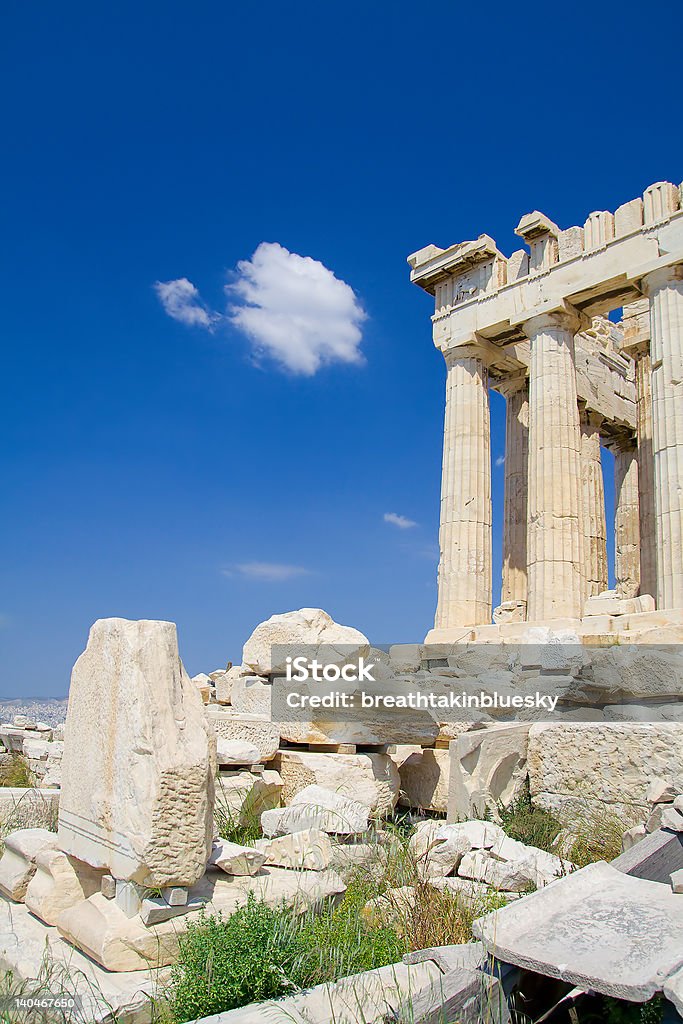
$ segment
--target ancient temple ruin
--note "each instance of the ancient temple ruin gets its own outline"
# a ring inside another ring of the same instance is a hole
[[[505,258],[489,235],[441,249],[431,244],[410,256],[411,280],[436,298],[432,338],[446,360],[447,374],[441,503],[438,605],[430,642],[495,636],[496,625],[473,634],[462,628],[509,622],[578,624],[585,615],[611,609],[642,613],[683,608],[683,214],[679,187],[660,181],[614,212],[591,212],[583,227],[560,228],[537,210],[523,217],[515,230],[528,246]],[[506,428],[502,606],[492,610],[492,535],[489,388],[506,396]],[[615,459],[615,594],[602,607],[596,596],[607,590],[607,538],[600,446],[611,448]],[[606,317],[621,309],[620,324]]]

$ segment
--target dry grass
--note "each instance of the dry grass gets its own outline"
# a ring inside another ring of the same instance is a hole
[[[15,753],[10,756],[9,760],[0,763],[0,786],[5,787],[24,788],[35,786],[35,780],[24,757]]]

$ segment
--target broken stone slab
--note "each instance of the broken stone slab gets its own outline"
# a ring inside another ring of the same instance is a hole
[[[225,818],[232,824],[248,826],[257,822],[264,811],[280,808],[283,785],[279,772],[268,769],[259,774],[253,774],[248,771],[221,772],[216,781],[216,816],[219,823]]]
[[[48,848],[40,851],[35,858],[35,872],[28,884],[24,902],[29,910],[48,925],[55,925],[62,911],[87,898],[101,889],[102,873],[82,862],[76,860],[58,849]]]
[[[270,762],[277,754],[280,744],[280,727],[266,716],[238,713],[230,709],[209,704],[205,709],[208,720],[213,727],[218,738],[249,743],[259,750],[259,762]]]
[[[676,809],[674,805],[659,803],[653,805],[653,809],[646,821],[645,826],[646,833],[652,833],[662,828],[666,828],[675,831],[683,830],[683,815]]]
[[[250,675],[236,677],[232,682],[231,695],[231,705],[236,713],[262,715],[271,720],[271,709],[272,685],[268,680],[259,676]]]
[[[72,673],[64,744],[59,819],[59,845],[65,852],[117,877],[147,886],[191,885],[203,875],[213,836],[213,798],[216,769],[215,742],[204,713],[201,697],[180,661],[175,623],[114,618],[98,620],[91,629],[86,650],[78,659]],[[92,727],[96,721],[105,721],[108,732],[104,743],[101,730]]]
[[[646,798],[648,802],[652,804],[667,803],[672,803],[677,795],[676,789],[671,783],[661,779],[654,779],[649,785],[646,792]]]
[[[509,807],[522,795],[527,783],[527,760],[530,725],[521,723],[492,725],[487,728],[463,733],[450,746],[450,785],[448,803],[448,821],[464,820],[489,813],[498,821],[500,807]]]
[[[57,835],[43,828],[28,828],[15,831],[6,837],[4,843],[4,851],[0,860],[0,892],[17,902],[24,900],[28,886],[36,871],[36,859],[39,853],[45,850],[55,849],[57,845]]]
[[[647,835],[631,848],[611,862],[612,867],[632,876],[668,884],[671,872],[683,868],[683,833],[659,831]]]
[[[244,666],[233,666],[226,670],[212,674],[212,677],[215,688],[216,702],[221,705],[230,705],[234,681],[245,675],[251,675],[252,671],[248,668]]]
[[[607,864],[596,863],[567,876],[514,904],[474,921],[473,929],[490,955],[503,962],[609,996],[634,1002],[645,1002],[661,989],[665,979],[680,966],[683,946],[683,917],[679,900],[667,886],[626,875]]]
[[[446,877],[431,877],[428,883],[431,887],[440,891],[445,891],[473,905],[484,908],[485,903],[492,889],[485,883],[458,876],[450,876]]]
[[[200,898],[188,899],[184,905],[172,905],[162,898],[154,897],[147,897],[141,901],[140,917],[144,927],[150,927],[175,918],[203,909],[206,905],[206,901]]]
[[[672,890],[673,892],[678,894],[683,893],[683,869],[679,869],[671,873],[670,877]]]
[[[399,768],[401,791],[399,802],[404,806],[441,813],[446,813],[448,805],[450,773],[450,754],[448,749],[421,749],[414,751],[405,758]]]
[[[186,913],[147,927],[139,914],[129,919],[115,901],[97,893],[59,915],[57,928],[64,938],[109,971],[129,971],[149,969],[173,963],[177,956],[179,939],[184,935],[194,915]],[[291,871],[272,867],[254,876],[228,876],[219,870],[209,870],[190,891],[188,903],[194,905],[194,901],[203,901],[207,915],[214,915],[220,912],[227,917],[246,903],[250,893],[270,907],[291,906],[297,914],[322,906],[327,900],[344,892],[346,886],[335,872]]]
[[[315,828],[331,834],[348,835],[362,834],[368,830],[369,825],[370,809],[364,805],[316,785],[306,787],[294,796],[290,806],[281,809],[266,811],[261,816],[261,825],[264,835],[269,838],[276,836]]]
[[[243,740],[228,740],[218,736],[217,743],[217,761],[219,766],[234,765],[250,765],[259,763],[260,759],[260,750],[253,744]]]
[[[253,847],[247,847],[219,838],[214,841],[212,851],[208,861],[208,866],[218,868],[226,873],[231,875],[248,876],[255,875],[267,860],[264,853]]]
[[[53,990],[56,979],[68,977],[68,993],[79,998],[81,1006],[77,1016],[90,1024],[110,1024],[114,1020],[127,1024],[148,1024],[152,1017],[152,998],[163,991],[169,980],[169,969],[141,970],[129,973],[110,973],[64,940],[55,928],[46,925],[31,914],[24,905],[10,903],[0,898],[0,972],[11,971],[15,982],[26,983],[26,991],[44,991],[47,961]]]
[[[489,848],[504,838],[505,834],[500,826],[491,822],[472,820],[470,821],[450,824],[438,821],[429,821],[419,824],[409,843],[409,848],[423,877],[427,878],[444,877],[450,875],[456,871],[464,855],[472,850]]]
[[[624,832],[622,839],[622,852],[625,852],[631,848],[646,836],[647,832],[644,824],[640,824],[632,827]]]
[[[287,750],[281,750],[275,762],[283,781],[283,803],[288,804],[298,792],[311,785],[317,785],[368,806],[374,817],[384,817],[392,812],[398,800],[400,783],[399,774],[390,755],[378,753],[358,754],[327,753]]]
[[[248,667],[257,675],[266,676],[274,674],[284,674],[286,667],[283,656],[282,664],[273,661],[273,647],[284,646],[308,646],[320,648],[320,658],[328,664],[344,663],[349,658],[349,649],[353,649],[356,657],[369,654],[369,641],[363,634],[354,628],[337,624],[323,609],[303,608],[295,611],[275,615],[258,625],[245,644],[243,650],[243,664]],[[339,647],[346,648],[342,653],[335,650]]]
[[[508,892],[523,892],[535,887],[541,887],[553,881],[567,870],[567,866],[558,858],[550,854],[540,857],[544,852],[512,840],[506,840],[518,849],[514,852],[508,847],[505,856],[491,850],[475,850],[464,855],[458,868],[459,876],[486,883],[496,889]]]
[[[327,834],[319,829],[308,829],[303,831],[268,840],[257,840],[254,847],[265,856],[265,864],[286,868],[302,870],[323,870],[329,867],[332,860],[333,852],[332,844]]]

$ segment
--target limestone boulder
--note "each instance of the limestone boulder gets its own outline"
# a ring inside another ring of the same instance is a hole
[[[216,771],[215,738],[207,722],[199,692],[185,670],[179,656],[175,624],[168,622],[114,618],[99,620],[91,628],[86,649],[73,667],[62,760],[62,786],[59,811],[59,847],[66,853],[116,877],[147,886],[191,885],[202,876],[212,844],[214,783]]]
[[[419,824],[409,842],[409,848],[421,875],[428,879],[448,876],[456,873],[464,856],[472,850],[488,850],[505,838],[505,834],[499,826],[491,822],[476,820],[450,824],[435,820],[430,820]]]
[[[488,884],[496,889],[512,892],[522,892],[529,889],[540,888],[569,872],[574,866],[554,855],[523,844],[506,836],[491,848],[474,850],[464,855],[458,868],[459,876]]]
[[[219,829],[221,824],[248,826],[258,821],[263,812],[280,807],[283,784],[278,772],[268,769],[259,774],[253,774],[248,771],[221,772],[216,781],[216,791],[215,814]]]
[[[277,724],[270,721],[267,716],[261,715],[239,713],[228,708],[210,705],[205,709],[207,718],[217,737],[229,740],[236,740],[253,744],[259,751],[258,761],[267,762],[273,759],[277,753],[280,743],[280,730]]]
[[[450,754],[448,749],[420,749],[409,755],[402,763],[399,769],[401,793],[399,802],[403,805],[413,808],[445,813],[448,805],[450,766]]]
[[[228,669],[215,674],[213,678],[215,689],[216,702],[221,705],[230,705],[232,698],[232,690],[234,682],[244,676],[253,674],[249,669],[243,666],[233,666]]]
[[[57,845],[57,834],[42,828],[19,829],[5,837],[4,851],[0,860],[0,890],[4,895],[17,902],[24,900],[28,886],[36,871],[36,858],[42,851],[55,849]]]
[[[261,815],[261,827],[266,838],[288,834],[314,828],[330,834],[345,835],[358,835],[368,831],[370,812],[369,807],[317,785],[310,785],[295,795],[290,805],[282,809],[267,811]]]
[[[35,872],[27,887],[25,898],[25,904],[32,913],[47,924],[54,926],[63,911],[101,890],[103,873],[57,849],[42,849],[35,858]]]
[[[204,673],[200,673],[192,677],[192,681],[196,686],[204,704],[208,704],[210,699],[212,687],[212,681],[209,676]]]
[[[678,792],[683,790],[683,723],[602,723],[534,723],[529,732],[528,765],[530,789],[533,802],[551,811],[567,823],[588,812],[604,813],[605,804],[628,825],[645,819],[649,811],[648,788],[654,778],[669,784]]]
[[[388,754],[354,754],[318,753],[303,751],[281,750],[276,762],[283,781],[283,802],[289,804],[295,795],[308,786],[315,785],[352,799],[368,807],[374,817],[384,817],[392,812],[398,799],[400,780],[395,764]]]
[[[269,840],[258,840],[254,847],[263,854],[267,865],[300,870],[323,870],[329,867],[332,861],[333,851],[332,843],[326,833],[318,829],[309,829]]]
[[[273,646],[317,647],[319,656],[329,664],[345,663],[349,656],[349,650],[353,649],[358,657],[369,652],[369,641],[361,632],[351,627],[338,624],[323,609],[303,608],[295,611],[274,615],[256,628],[243,647],[243,663],[257,675],[265,676],[284,673],[286,667],[283,659],[281,664],[273,663]]]
[[[251,876],[256,874],[266,861],[266,854],[252,847],[246,847],[220,838],[214,841],[212,850],[207,866],[218,868],[228,874],[239,876]]]
[[[268,681],[260,676],[248,675],[233,679],[231,689],[231,705],[235,712],[244,714],[263,715],[271,719],[272,687]]]
[[[217,740],[217,762],[219,766],[259,764],[260,759],[260,751],[255,745],[243,740],[227,740],[220,736]]]
[[[509,807],[521,796],[526,786],[529,725],[521,723],[493,725],[461,734],[450,746],[448,813],[449,821],[464,820],[487,813],[498,820],[500,807]]]

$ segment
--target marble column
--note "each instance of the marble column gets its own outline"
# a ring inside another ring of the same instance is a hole
[[[654,490],[654,470],[652,424],[651,369],[649,348],[635,355],[637,443],[639,498],[640,570],[640,594],[648,594],[656,599],[657,592]]]
[[[458,347],[446,353],[447,373],[440,530],[440,559],[438,585],[438,601],[435,629],[491,623],[492,614],[491,543],[491,480],[488,370],[476,346]]]
[[[506,399],[505,482],[504,489],[503,558],[501,602],[518,601],[527,603],[527,521],[528,431],[529,409],[528,381],[525,374],[505,381],[499,388]]]
[[[608,589],[607,536],[603,476],[601,458],[600,425],[603,419],[600,415],[584,407],[580,413],[581,433],[581,461],[584,543],[584,561],[585,583],[584,599],[598,594]]]
[[[643,281],[643,286],[650,300],[652,409],[657,583],[657,606],[659,610],[683,607],[683,264],[651,272]]]
[[[630,598],[637,596],[640,590],[640,538],[638,460],[635,444],[625,442],[622,446],[614,448],[615,471],[615,578],[616,590],[619,597]]]
[[[584,589],[581,460],[581,437],[576,385],[574,337],[579,325],[578,316],[566,311],[555,311],[530,318],[523,326],[530,340],[528,511],[527,556],[528,560],[528,621],[536,621],[582,617]]]

